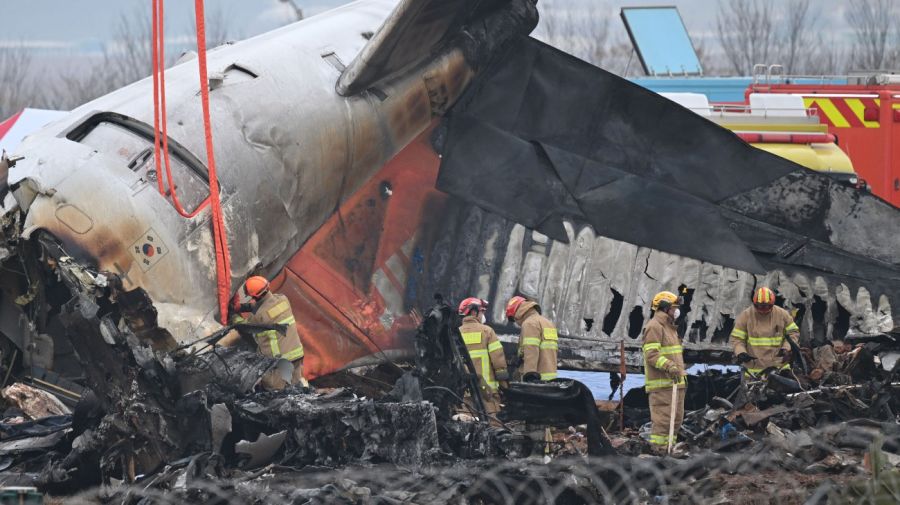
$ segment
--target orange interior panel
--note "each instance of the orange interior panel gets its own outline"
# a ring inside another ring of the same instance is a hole
[[[386,352],[391,356],[413,352],[412,338],[418,323],[408,299],[411,257],[430,217],[441,211],[447,196],[434,189],[440,161],[429,143],[430,129],[404,149],[343,204],[340,208],[307,242],[289,262],[273,283],[273,289],[286,295],[291,301],[305,350],[304,371],[309,379],[337,371],[362,358]]]

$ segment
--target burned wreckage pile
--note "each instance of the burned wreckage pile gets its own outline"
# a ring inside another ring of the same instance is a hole
[[[306,23],[210,54],[229,80],[212,91],[234,122],[216,130],[231,159],[221,173],[231,219],[235,276],[244,278],[261,264],[304,304],[296,323],[310,325],[308,345],[335,359],[312,375],[314,389],[259,390],[260,378],[285,364],[249,350],[216,346],[232,325],[208,335],[203,322],[213,309],[214,249],[202,221],[185,221],[153,190],[148,161],[157,143],[146,106],[150,80],[120,90],[33,137],[17,168],[0,156],[4,198],[0,252],[0,322],[3,386],[6,409],[0,423],[0,485],[35,487],[68,503],[791,503],[858,500],[898,494],[896,463],[900,462],[895,339],[812,345],[813,351],[794,350],[794,374],[751,376],[710,372],[689,379],[687,412],[674,458],[651,456],[645,437],[649,402],[640,388],[630,391],[620,406],[596,402],[586,385],[570,380],[509,384],[497,417],[487,416],[454,312],[441,302],[419,317],[432,292],[500,300],[519,293],[536,299],[560,321],[559,362],[599,370],[623,340],[634,354],[648,293],[682,284],[696,295],[684,347],[700,359],[731,354],[721,340],[749,285],[779,277],[789,304],[806,307],[807,332],[830,340],[838,331],[815,332],[844,306],[854,329],[887,330],[900,292],[900,222],[896,209],[747,145],[724,129],[660,97],[526,36],[537,22],[534,1],[403,0],[384,28],[374,32],[394,2],[375,0],[342,10],[305,33]],[[198,120],[179,125],[171,152],[205,183]],[[169,83],[181,82],[173,111],[196,106],[196,77],[186,65],[172,69]],[[279,50],[309,43],[309,66],[284,65]],[[350,25],[363,34],[320,54],[322,33],[347,33]],[[246,184],[246,166],[270,166],[277,175],[263,184]],[[121,144],[133,134],[142,139],[123,165]],[[370,356],[382,364],[331,374]],[[244,114],[253,104],[272,107],[257,120]],[[413,349],[401,344],[408,325],[417,330]],[[271,117],[292,128],[272,139]],[[147,275],[152,256],[167,275]],[[342,327],[364,318],[367,331]],[[112,179],[119,189],[94,197]],[[311,129],[306,118],[329,118]],[[347,67],[338,57],[361,55]],[[330,291],[336,304],[318,303]]]
[[[900,474],[889,469],[900,462],[900,431],[895,414],[900,408],[900,379],[882,369],[894,364],[878,360],[880,342],[829,345],[798,355],[796,373],[787,377],[768,371],[756,378],[714,370],[692,377],[684,425],[674,459],[651,456],[642,433],[649,418],[645,394],[634,388],[624,399],[624,431],[616,408],[604,408],[581,382],[562,379],[542,384],[511,383],[504,396],[505,408],[491,423],[472,394],[474,376],[451,309],[440,302],[424,315],[416,339],[416,363],[379,365],[361,373],[344,372],[320,379],[313,390],[296,387],[278,391],[257,391],[256,384],[278,362],[252,351],[214,346],[227,328],[206,339],[207,350],[155,351],[107,312],[98,332],[78,323],[104,313],[77,296],[72,305],[82,305],[67,323],[81,329],[84,348],[97,350],[90,358],[109,365],[103,372],[86,370],[89,385],[72,410],[47,392],[18,382],[3,390],[9,408],[0,427],[3,485],[33,485],[50,495],[67,495],[66,502],[167,503],[598,503],[645,502],[667,498],[670,503],[757,503],[761,500],[802,504],[807,497],[848,501],[897,493]],[[115,281],[104,288],[115,292]]]
[[[416,364],[381,366],[364,375],[340,374],[324,380],[350,387],[321,387],[315,392],[299,387],[274,392],[257,390],[262,376],[280,363],[251,350],[215,347],[215,342],[230,329],[230,325],[210,336],[199,348],[160,351],[135,336],[120,320],[126,315],[103,311],[86,296],[78,296],[71,301],[64,319],[71,333],[80,335],[79,349],[91,350],[79,354],[87,363],[104,364],[84,371],[91,389],[84,389],[72,411],[45,391],[18,382],[5,390],[11,406],[2,426],[3,485],[34,485],[46,493],[67,495],[101,484],[93,493],[95,499],[138,498],[171,491],[182,499],[210,497],[205,485],[224,486],[240,496],[240,484],[271,478],[287,478],[284,472],[303,468],[321,471],[352,465],[393,464],[407,469],[454,463],[464,458],[522,458],[536,450],[534,441],[507,428],[456,415],[474,378],[464,371],[471,366],[448,307],[442,304],[427,314],[418,335]],[[509,412],[526,419],[541,406],[541,421],[593,427],[587,443],[591,453],[601,455],[613,452],[601,428],[592,395],[583,385],[565,381],[558,385],[523,384],[511,386]],[[117,286],[113,280],[102,289],[115,297]],[[242,500],[266,502],[271,498],[247,495]],[[88,324],[99,316],[102,324]]]

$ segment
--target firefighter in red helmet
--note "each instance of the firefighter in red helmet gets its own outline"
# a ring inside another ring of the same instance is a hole
[[[775,305],[775,293],[767,287],[760,287],[754,293],[752,300],[753,305],[744,310],[737,318],[730,336],[735,361],[742,365],[748,373],[756,375],[767,368],[774,367],[783,370],[789,370],[792,357],[792,350],[789,338],[798,343],[799,329],[788,311]]]
[[[557,378],[557,364],[558,336],[556,326],[541,314],[540,306],[536,302],[528,300],[520,296],[515,296],[507,302],[506,313],[507,318],[517,323],[521,328],[518,351],[518,359],[522,362],[517,375],[525,381],[548,381]]]
[[[271,357],[284,359],[290,361],[294,367],[290,383],[309,386],[303,376],[303,361],[304,351],[290,303],[286,296],[269,291],[269,281],[259,276],[254,276],[247,279],[232,299],[232,313],[230,319],[231,324],[245,323],[263,325],[275,325],[273,329],[254,330],[250,335],[257,344],[260,353]],[[281,389],[287,384],[273,372],[264,375],[261,382],[265,389]],[[220,341],[219,345],[228,346],[235,345],[240,339],[238,332],[232,332]]]
[[[506,360],[502,346],[493,329],[485,324],[485,314],[488,304],[485,300],[473,297],[463,299],[458,308],[458,315],[463,316],[462,323],[459,329],[479,379],[481,397],[488,415],[493,415],[500,411],[501,406],[498,390],[500,384],[509,380]]]

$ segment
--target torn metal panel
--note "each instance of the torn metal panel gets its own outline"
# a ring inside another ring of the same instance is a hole
[[[249,469],[257,468],[272,461],[276,454],[284,444],[288,432],[284,430],[270,435],[259,433],[257,440],[252,442],[245,440],[238,442],[235,447],[235,452],[239,455],[245,457],[246,461],[243,466]]]
[[[690,294],[681,324],[686,336],[684,346],[700,361],[729,361],[728,337],[735,318],[748,305],[754,286],[766,284],[783,297],[786,309],[797,309],[803,343],[843,338],[848,332],[877,333],[891,331],[896,314],[891,309],[891,294],[884,292],[875,297],[854,278],[779,265],[765,275],[753,274],[598,236],[591,226],[565,221],[568,243],[553,240],[540,233],[454,200],[444,216],[445,229],[454,231],[433,246],[435,255],[469,257],[472,261],[453,261],[456,267],[433,281],[437,286],[453,288],[443,293],[453,300],[485,288],[474,280],[477,271],[490,272],[492,281],[486,299],[494,302],[487,316],[505,342],[517,343],[517,331],[507,325],[503,301],[520,292],[539,301],[546,314],[560,326],[561,347],[559,358],[564,367],[609,370],[618,370],[618,343],[625,339],[629,367],[641,367],[639,330],[650,315],[649,305],[653,295],[661,290],[685,286]],[[478,214],[480,220],[503,223],[498,229],[505,239],[491,241],[496,245],[489,250],[484,246],[494,232],[460,225],[470,221],[470,214]]]
[[[897,209],[875,196],[839,184],[812,171],[793,171],[780,179],[722,201],[722,205],[743,215],[834,246],[849,253],[895,265],[900,263],[900,258],[895,241],[895,235],[900,229],[896,219]]]
[[[17,456],[26,453],[44,452],[63,442],[70,430],[60,430],[51,433],[42,435],[35,437],[20,438],[13,440],[0,442],[0,457]]]
[[[513,292],[536,298],[565,335],[559,352],[564,364],[601,368],[620,339],[635,351],[640,328],[649,315],[649,299],[659,290],[686,287],[688,303],[682,323],[688,350],[728,351],[727,339],[735,316],[748,305],[751,288],[768,282],[798,314],[805,338],[840,338],[848,331],[877,333],[891,330],[900,320],[891,308],[900,302],[900,269],[897,256],[900,212],[872,196],[845,188],[785,160],[750,148],[727,131],[647,91],[532,40],[523,40],[516,50],[497,60],[458,104],[436,142],[443,155],[438,187],[467,204],[508,219],[506,233],[517,240],[514,251],[490,252],[498,282],[490,294],[504,301]],[[471,275],[463,266],[447,278],[454,298],[476,290],[475,284],[459,290],[453,282]],[[502,309],[495,307],[492,320],[503,326]],[[469,211],[463,211],[453,219],[465,222]],[[513,231],[513,223],[524,225],[525,230]],[[455,231],[456,237],[466,237],[467,231]]]
[[[588,453],[593,456],[608,456],[617,454],[601,427],[599,415],[593,396],[588,388],[579,382],[562,380],[544,384],[511,383],[508,389],[504,391],[504,400],[505,408],[501,412],[501,418],[546,424],[562,423],[567,426],[587,424]]]
[[[462,458],[471,460],[486,459],[493,460],[499,458],[513,459],[529,457],[535,450],[535,442],[527,436],[520,433],[513,433],[506,429],[494,427],[486,423],[458,421],[446,421],[440,426],[442,447]]]
[[[805,237],[862,258],[888,261],[896,248],[897,211],[870,195],[855,193],[786,160],[755,150],[723,129],[657,95],[532,40],[523,40],[518,49],[495,61],[493,68],[480,78],[492,84],[474,87],[455,109],[449,127],[438,187],[563,241],[559,219],[567,215],[590,223],[604,236],[757,273],[763,271],[750,253],[761,253],[743,243],[747,239],[730,228],[731,215],[723,209],[736,210],[752,221]],[[871,237],[871,232],[855,232],[865,221],[884,226],[885,236]],[[865,208],[866,214],[851,212],[839,219],[828,213],[835,201],[836,212]],[[533,213],[538,201],[545,214],[559,216],[548,222]]]
[[[229,348],[217,348],[190,357],[179,362],[177,379],[179,388],[183,392],[202,391],[211,387],[216,389],[225,398],[236,395],[244,395],[251,392],[268,370],[274,367],[277,362],[259,353],[254,349],[245,349],[241,346]]]
[[[61,415],[59,416],[51,416],[29,421],[0,423],[0,435],[2,439],[7,440],[30,436],[41,436],[67,429],[73,426],[73,415]]]
[[[354,461],[377,462],[389,462],[407,465],[422,465],[438,446],[437,427],[433,406],[425,402],[413,403],[378,403],[371,400],[358,400],[348,393],[313,400],[296,394],[268,398],[264,396],[236,402],[234,416],[246,425],[263,427],[274,426],[285,428],[289,431],[280,463],[290,465],[342,465]]]

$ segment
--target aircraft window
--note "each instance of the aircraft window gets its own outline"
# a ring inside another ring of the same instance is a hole
[[[173,182],[175,186],[175,192],[181,206],[187,212],[192,212],[209,196],[209,190],[207,182],[199,177],[196,173],[189,169],[185,163],[177,156],[170,155],[170,164]],[[168,182],[165,178],[165,168],[163,164],[160,176],[164,178],[164,185],[168,188]],[[166,199],[172,202],[171,191],[167,189],[166,194]],[[152,155],[150,158],[152,164]],[[155,170],[155,166],[151,169]]]
[[[100,122],[81,139],[81,143],[89,146],[106,155],[112,155],[121,159],[124,165],[131,163],[138,155],[148,147],[148,143],[145,139],[125,129],[108,122]],[[151,141],[149,147],[153,146]]]
[[[134,120],[116,114],[106,113],[94,117],[68,134],[67,138],[79,142],[107,155],[118,157],[126,168],[135,172],[147,174],[155,184],[157,174],[154,166],[152,128]],[[192,212],[209,196],[208,176],[202,164],[182,147],[169,139],[170,165],[176,194],[181,205],[188,212]],[[172,202],[171,191],[167,191],[165,198]],[[160,175],[168,187],[164,171]]]

